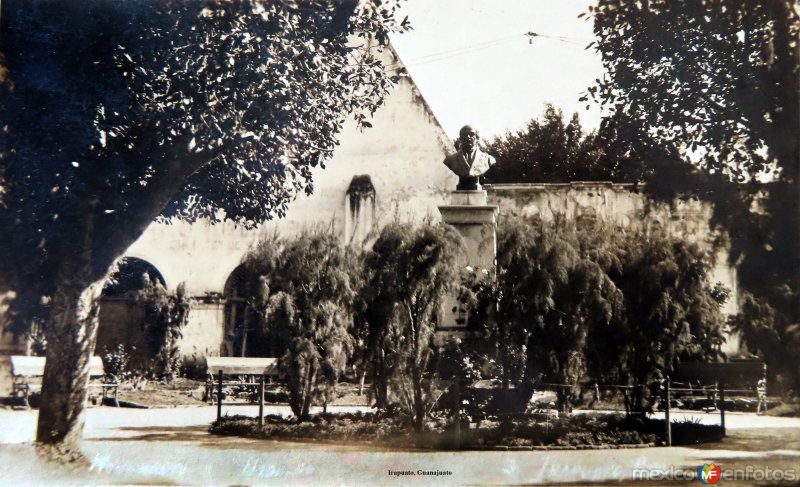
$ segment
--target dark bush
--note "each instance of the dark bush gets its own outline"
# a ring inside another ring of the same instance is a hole
[[[32,392],[28,397],[28,403],[30,407],[34,409],[38,409],[41,403],[41,393],[39,392]]]
[[[257,436],[258,423],[254,418],[240,415],[233,416],[225,416],[213,422],[209,429],[209,433],[227,436],[242,436],[246,437]]]
[[[188,379],[195,380],[206,380],[207,376],[207,368],[204,360],[193,353],[190,357],[185,357],[182,364],[181,363],[180,375]]]
[[[495,445],[514,446],[545,446],[550,445],[567,447],[658,443],[660,439],[654,428],[645,428],[642,423],[631,422],[622,416],[599,416],[581,415],[547,421],[527,419],[520,416],[491,428],[485,428],[469,431],[462,446],[469,448],[477,448]]]

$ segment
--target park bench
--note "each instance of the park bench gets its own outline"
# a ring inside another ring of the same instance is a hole
[[[21,401],[26,408],[30,407],[29,400],[31,393],[41,392],[41,379],[44,374],[45,364],[45,357],[31,356],[11,356],[11,373],[13,378],[12,389],[12,397],[16,401]],[[101,404],[109,401],[116,404],[118,382],[105,380],[106,376],[102,360],[99,356],[91,356],[89,375],[91,379],[101,378],[102,382],[89,382],[88,387],[102,389],[102,397]]]
[[[213,404],[216,400],[218,404],[222,402],[220,396],[225,397],[224,389],[228,388],[237,387],[244,389],[255,389],[262,384],[261,378],[271,381],[278,377],[277,358],[249,357],[206,357],[207,376],[205,396],[205,400]]]

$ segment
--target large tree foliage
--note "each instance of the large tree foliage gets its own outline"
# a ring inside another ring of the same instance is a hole
[[[772,327],[786,351],[779,356],[796,355],[800,342],[795,331],[800,321],[800,278],[797,248],[800,244],[800,220],[798,216],[798,183],[800,123],[800,45],[798,41],[800,22],[796,3],[788,0],[731,1],[701,0],[674,2],[666,0],[601,0],[593,11],[595,32],[606,73],[599,84],[589,89],[590,95],[614,113],[606,122],[625,135],[630,147],[651,164],[652,174],[647,189],[668,198],[682,193],[699,196],[715,202],[715,220],[725,226],[731,235],[732,261],[738,263],[740,286],[769,305]],[[800,377],[795,361],[786,362],[756,346],[769,362],[790,376]],[[664,164],[668,160],[688,159],[693,159],[700,172],[684,164]],[[764,186],[757,183],[766,177],[772,181]]]
[[[243,357],[256,351],[261,354],[277,357],[284,353],[288,339],[283,330],[267,330],[263,321],[264,289],[269,286],[269,276],[274,275],[281,249],[283,245],[278,233],[274,232],[270,236],[262,238],[248,251],[239,267],[234,271],[226,284],[226,319],[229,323],[226,327],[227,339],[231,345],[229,353],[239,355]]]
[[[644,411],[648,406],[645,401],[650,383],[673,373],[681,361],[702,361],[720,358],[720,347],[724,340],[723,330],[724,320],[721,309],[726,294],[709,281],[713,260],[696,245],[669,237],[660,229],[641,229],[629,233],[615,245],[619,256],[619,266],[610,268],[609,275],[623,296],[623,310],[621,318],[609,322],[608,326],[594,326],[589,339],[594,379],[609,380],[631,386],[631,394],[626,396],[626,410],[631,411]]]
[[[778,372],[777,383],[773,382],[770,388],[773,392],[786,392],[787,387],[793,387],[795,391],[800,391],[797,375],[800,371],[794,365],[797,361],[797,352],[800,348],[800,323],[788,323],[777,315],[776,310],[766,302],[758,299],[749,293],[745,293],[740,299],[740,312],[729,319],[729,324],[734,332],[740,332],[744,346],[752,353],[758,353],[769,364],[773,366],[771,372]]]
[[[787,178],[797,177],[797,135],[800,131],[800,108],[798,104],[797,37],[800,26],[793,2],[783,0],[735,1],[699,0],[672,2],[665,0],[602,0],[594,10],[595,32],[599,39],[597,46],[607,72],[602,81],[589,90],[599,101],[636,122],[643,130],[656,136],[658,143],[703,149],[702,167],[730,175],[741,183],[766,170],[775,163]]]
[[[402,365],[404,344],[407,340],[401,325],[404,319],[403,311],[400,305],[400,282],[396,279],[403,255],[402,251],[408,237],[412,230],[410,225],[391,224],[384,227],[370,250],[364,257],[365,281],[360,293],[360,299],[363,304],[359,317],[359,333],[363,342],[362,358],[370,376],[376,407],[383,409],[389,407],[389,386],[395,379],[399,369]]]
[[[577,113],[566,123],[562,112],[551,105],[547,105],[542,119],[529,121],[526,127],[513,133],[509,132],[502,136],[495,137],[487,146],[486,150],[497,158],[497,163],[485,176],[487,183],[564,183],[574,181],[607,181],[634,182],[641,179],[640,166],[634,158],[620,157],[615,150],[614,133],[605,130],[599,134],[594,132],[586,133],[582,127]]]
[[[338,134],[348,114],[367,126],[366,119],[379,105],[393,82],[376,55],[391,30],[405,27],[395,22],[393,4],[347,1],[265,2],[254,0],[179,2],[120,2],[101,0],[81,2],[9,0],[2,3],[0,50],[3,56],[0,103],[2,203],[0,222],[4,229],[0,275],[17,297],[12,304],[21,323],[44,302],[49,345],[37,439],[43,442],[74,442],[81,434],[88,365],[97,326],[97,298],[110,267],[158,216],[233,221],[249,226],[285,212],[287,201],[299,191],[312,191],[310,167],[324,163],[336,145]]]
[[[498,314],[511,318],[512,323],[527,340],[524,374],[522,378],[529,399],[535,382],[576,385],[586,373],[585,349],[589,328],[608,324],[620,312],[622,297],[620,292],[600,265],[601,259],[592,259],[594,247],[582,245],[589,234],[573,221],[560,218],[556,222],[548,223],[538,219],[521,220],[510,219],[503,225],[498,252],[498,281],[503,298],[499,303]],[[574,392],[567,387],[556,387],[559,410],[569,410]]]

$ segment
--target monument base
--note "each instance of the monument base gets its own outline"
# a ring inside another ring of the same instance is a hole
[[[495,276],[496,238],[496,229],[499,207],[495,205],[487,205],[487,192],[483,190],[471,191],[456,190],[450,194],[450,205],[439,206],[443,222],[451,225],[464,237],[465,251],[457,264],[463,268],[471,267],[478,276]],[[469,315],[455,295],[445,298],[436,335],[461,335],[467,326]]]
[[[457,190],[450,193],[450,206],[487,206],[488,195],[485,190],[468,191],[462,190]]]

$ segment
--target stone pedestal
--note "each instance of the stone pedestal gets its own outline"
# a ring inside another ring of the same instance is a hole
[[[476,191],[453,191],[450,196],[450,204],[439,207],[443,222],[452,225],[464,238],[466,250],[459,263],[461,267],[472,267],[480,276],[485,275],[490,278],[494,278],[495,274],[497,216],[500,207],[487,204],[487,193],[483,190]],[[468,313],[461,306],[455,295],[445,299],[437,332],[437,339],[443,339],[452,335],[463,336],[467,325]]]

